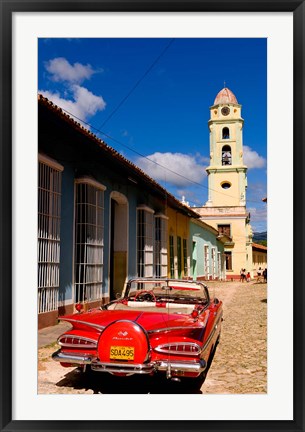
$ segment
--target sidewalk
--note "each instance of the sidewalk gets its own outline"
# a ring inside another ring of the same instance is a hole
[[[71,324],[68,323],[64,321],[60,321],[59,323],[53,326],[45,328],[38,330],[38,348],[40,348],[44,346],[49,345],[55,342],[59,336],[70,328],[71,328]]]

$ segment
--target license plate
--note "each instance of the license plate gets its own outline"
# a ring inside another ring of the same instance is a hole
[[[110,359],[119,360],[134,360],[134,347],[122,346],[111,346],[110,349]]]

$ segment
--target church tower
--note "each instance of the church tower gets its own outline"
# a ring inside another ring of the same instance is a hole
[[[206,169],[208,176],[208,200],[204,206],[197,209],[203,221],[211,225],[218,230],[220,236],[226,236],[225,250],[226,274],[227,279],[235,279],[240,277],[240,269],[246,269],[253,277],[252,258],[252,232],[250,224],[250,215],[246,209],[247,170],[243,158],[243,129],[244,121],[241,115],[241,107],[232,91],[226,87],[218,93],[210,110],[210,118],[208,122],[210,137],[210,164]]]
[[[210,119],[208,123],[210,132],[210,164],[207,168],[209,188],[209,194],[207,206],[246,206],[246,199],[247,177],[246,179],[247,168],[243,162],[243,142],[242,137],[244,121],[241,116],[241,105],[239,105],[235,96],[228,88],[223,88],[216,97],[213,106],[210,107]]]

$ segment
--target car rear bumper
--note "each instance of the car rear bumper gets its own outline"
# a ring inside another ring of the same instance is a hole
[[[100,362],[95,358],[89,356],[85,356],[66,354],[59,350],[52,355],[53,360],[63,363],[71,364],[71,366],[79,366],[90,365],[93,371],[113,373],[119,373],[131,375],[134,374],[151,374],[158,371],[168,371],[170,369],[173,374],[193,373],[198,375],[206,369],[207,365],[204,359],[185,361],[179,361],[175,360],[171,361],[165,360],[160,360],[152,362],[140,364],[112,362],[110,363]]]

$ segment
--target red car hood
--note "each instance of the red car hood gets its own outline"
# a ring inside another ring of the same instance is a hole
[[[110,311],[92,310],[91,312],[72,315],[61,317],[60,319],[70,322],[74,328],[81,328],[88,327],[92,329],[101,330],[111,323],[120,320],[127,320],[136,322],[148,331],[179,327],[201,327],[200,323],[196,321],[189,315],[175,314],[164,312],[156,312],[130,311],[114,310]]]

